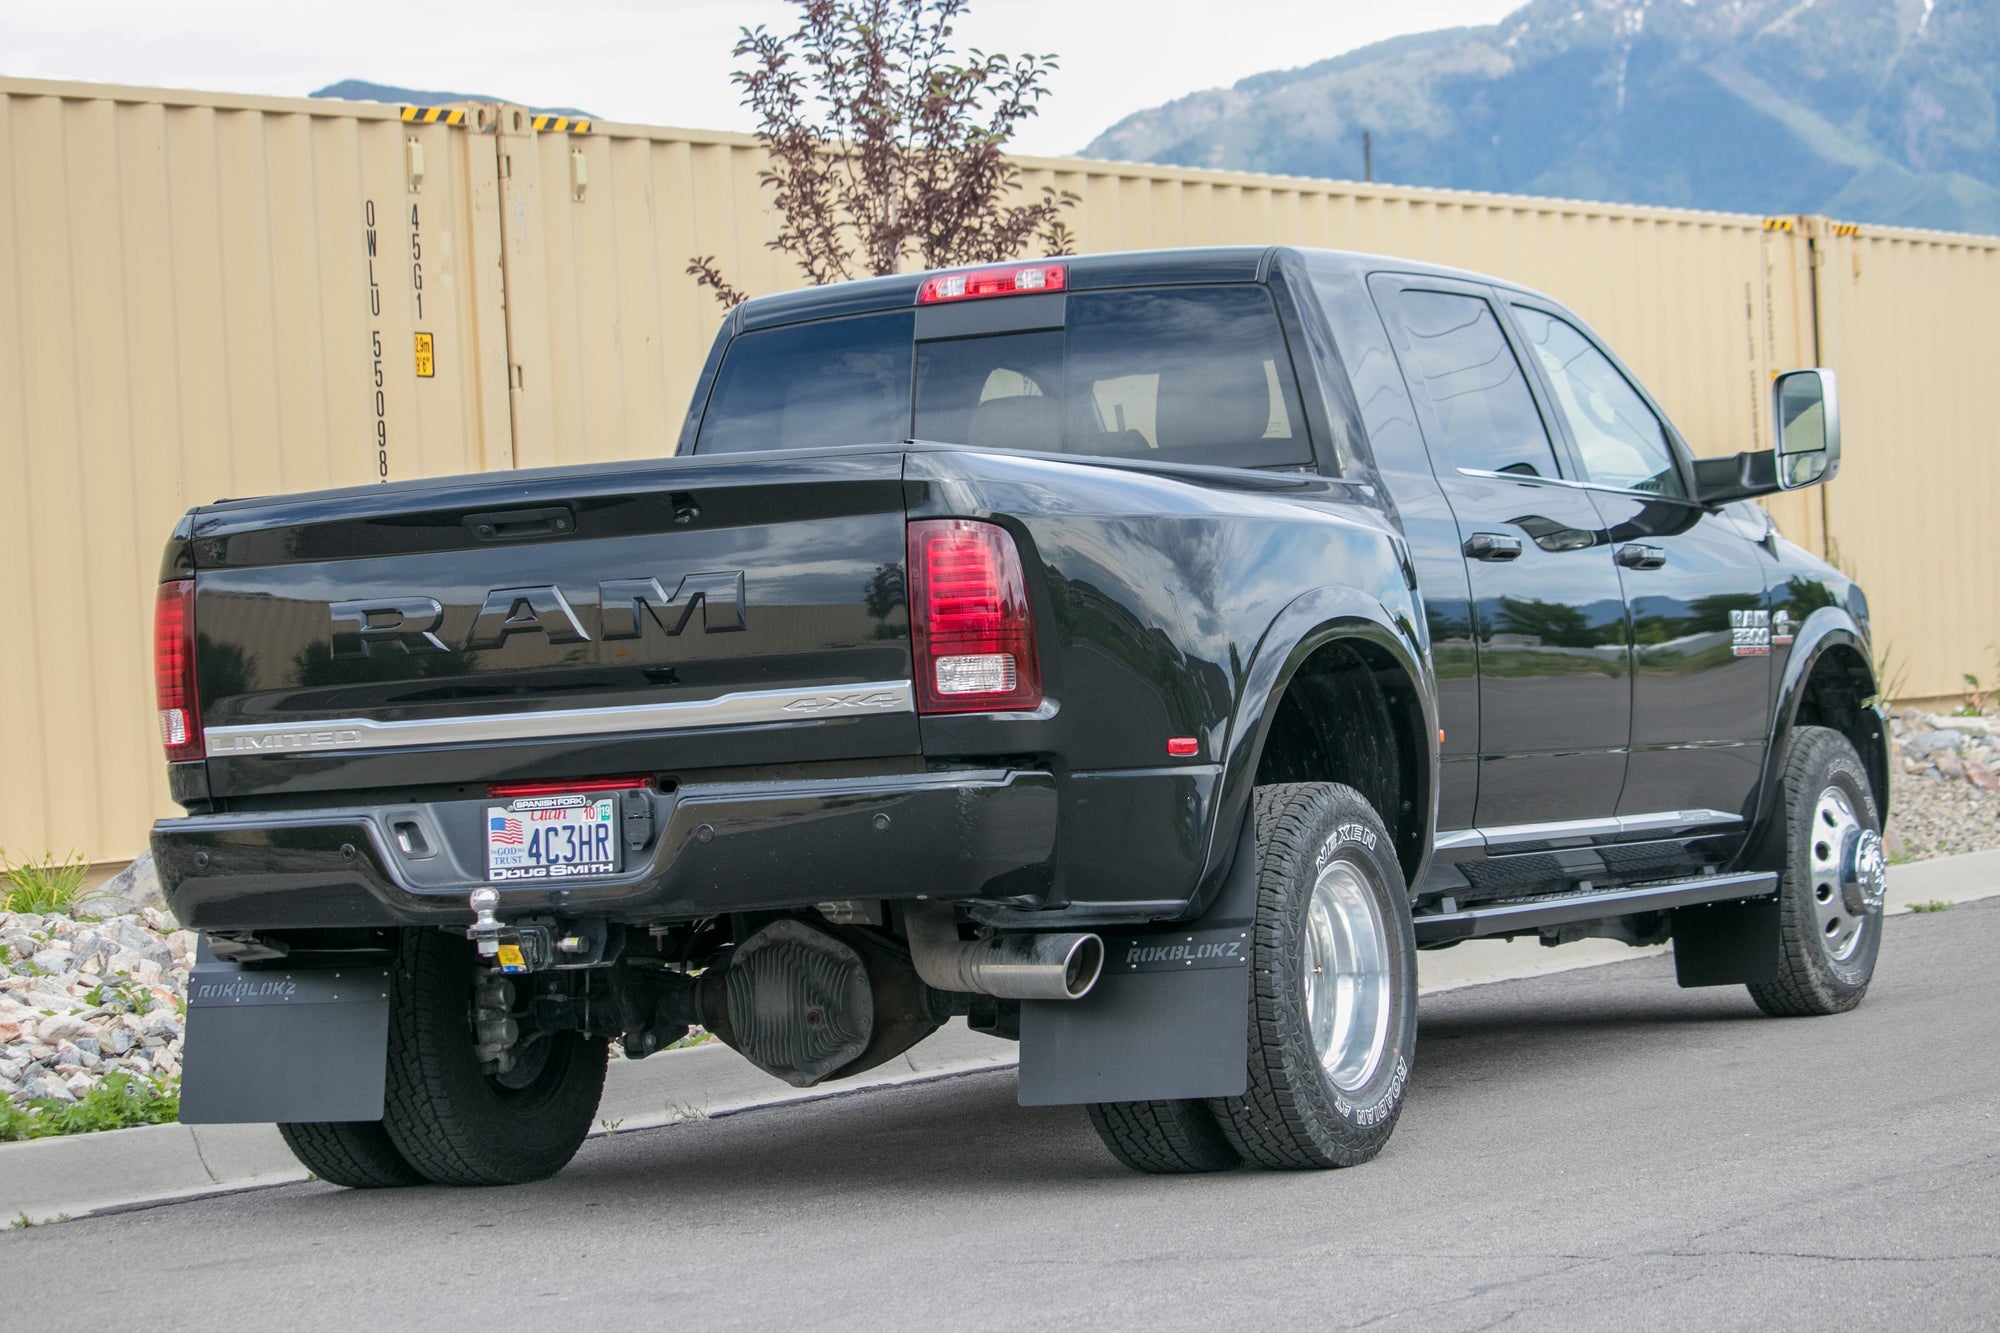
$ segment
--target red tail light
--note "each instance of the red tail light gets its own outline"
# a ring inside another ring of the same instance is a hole
[[[156,693],[163,745],[169,761],[200,760],[205,754],[197,696],[194,612],[194,579],[165,581],[157,591],[155,627]]]
[[[1018,552],[1009,533],[994,524],[961,519],[915,521],[908,526],[908,554],[917,704],[921,713],[941,713],[1034,709],[1043,700],[1032,616]]]
[[[1027,263],[931,275],[919,289],[918,305],[997,296],[1059,292],[1066,289],[1066,267],[1058,263]]]

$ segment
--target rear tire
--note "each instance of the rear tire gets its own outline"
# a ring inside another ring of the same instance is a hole
[[[476,1058],[471,1016],[473,987],[482,970],[471,942],[429,929],[406,930],[392,989],[384,1127],[400,1155],[428,1180],[449,1185],[490,1185],[523,1183],[548,1177],[566,1165],[584,1141],[602,1095],[608,1043],[571,1031],[544,1034],[535,1044],[546,1045],[504,1082],[483,1072]]]
[[[1376,812],[1356,790],[1336,783],[1301,783],[1258,787],[1255,796],[1258,897],[1253,943],[1247,1090],[1240,1096],[1209,1103],[1228,1141],[1245,1160],[1277,1169],[1344,1167],[1369,1161],[1386,1145],[1401,1110],[1414,1054],[1416,1034],[1416,949],[1408,901],[1391,840]]]
[[[1749,993],[1759,1008],[1771,1016],[1820,1016],[1853,1010],[1867,992],[1879,952],[1886,871],[1879,832],[1881,823],[1862,762],[1846,736],[1825,727],[1799,727],[1791,735],[1782,779],[1785,861],[1779,887],[1780,939],[1779,977],[1770,982],[1748,984]]]
[[[278,1130],[293,1155],[321,1180],[347,1188],[366,1189],[403,1187],[426,1183],[426,1177],[417,1171],[400,1154],[380,1121],[356,1122],[279,1123]]]
[[[1206,1102],[1197,1100],[1100,1103],[1088,1107],[1093,1126],[1110,1152],[1131,1169],[1154,1174],[1193,1174],[1227,1170],[1240,1166],[1242,1159],[1227,1139]]]

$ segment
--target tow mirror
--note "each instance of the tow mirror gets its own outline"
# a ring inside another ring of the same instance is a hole
[[[1778,444],[1774,451],[1747,452],[1728,457],[1697,460],[1695,466],[1698,497],[1704,504],[1717,504],[1806,487],[1831,480],[1838,472],[1840,453],[1840,422],[1834,374],[1821,368],[1785,372],[1774,379],[1772,399]]]
[[[1796,489],[1833,479],[1838,470],[1840,453],[1840,420],[1833,372],[1819,368],[1781,373],[1774,382],[1773,399],[1777,429],[1776,481],[1783,490]]]

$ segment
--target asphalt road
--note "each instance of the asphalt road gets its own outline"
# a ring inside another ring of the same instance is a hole
[[[1378,1328],[1993,1328],[2000,1315],[2000,899],[1889,920],[1877,986],[1858,1012],[1826,1020],[1766,1020],[1739,989],[1680,992],[1659,957],[1427,998],[1412,1095],[1395,1139],[1374,1165],[1343,1172],[1160,1179],[1127,1174],[1103,1153],[1079,1108],[1018,1109],[1008,1071],[596,1139],[556,1181],[508,1190],[352,1193],[313,1183],[39,1227],[0,1241],[9,1323],[57,1295],[71,1311],[142,1311],[145,1324],[172,1327],[567,1326],[601,1318],[706,1327],[1343,1326]]]

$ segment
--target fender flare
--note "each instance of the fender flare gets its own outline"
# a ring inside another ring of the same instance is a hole
[[[1412,886],[1421,881],[1435,835],[1438,750],[1435,685],[1429,651],[1417,627],[1367,595],[1350,588],[1324,587],[1306,592],[1284,607],[1267,627],[1244,674],[1224,753],[1222,782],[1207,872],[1197,906],[1206,908],[1228,871],[1234,847],[1233,833],[1247,820],[1256,774],[1278,706],[1300,666],[1321,647],[1342,640],[1363,642],[1387,652],[1407,677],[1421,711],[1424,730],[1416,750],[1425,758],[1419,781],[1418,809],[1424,822]]]
[[[1763,848],[1768,827],[1777,806],[1777,788],[1782,779],[1784,758],[1804,698],[1807,682],[1829,650],[1851,648],[1868,666],[1870,688],[1880,687],[1873,674],[1872,657],[1865,633],[1844,607],[1829,606],[1816,609],[1799,625],[1783,675],[1775,691],[1769,740],[1756,811],[1745,850]],[[1889,776],[1887,740],[1878,734],[1877,752],[1860,756],[1875,779],[1877,801],[1886,814]]]

